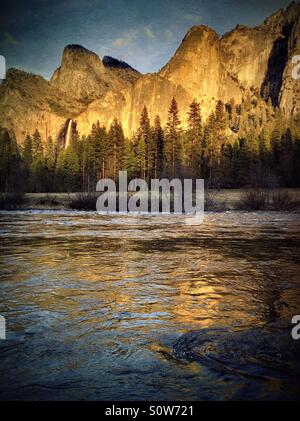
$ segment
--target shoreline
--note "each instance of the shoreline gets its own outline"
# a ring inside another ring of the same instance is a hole
[[[266,189],[250,190],[245,189],[215,190],[207,190],[205,200],[205,211],[223,212],[230,211],[283,211],[293,213],[300,213],[300,189],[290,189],[284,188],[282,189],[274,189],[270,190]],[[26,211],[35,210],[59,210],[64,211],[69,210],[96,211],[96,202],[97,193],[79,193],[25,193],[22,197],[18,198],[19,202],[6,204],[4,200],[0,205],[0,210],[5,210],[9,211],[20,210]],[[11,193],[11,195],[19,195],[16,193]],[[0,193],[1,196],[6,194]]]

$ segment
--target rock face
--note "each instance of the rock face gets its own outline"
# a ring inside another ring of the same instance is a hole
[[[57,136],[61,128],[70,115],[78,114],[78,110],[84,109],[78,101],[66,99],[59,90],[53,88],[50,83],[39,76],[32,75],[16,69],[10,69],[7,74],[7,78],[4,83],[0,86],[0,126],[7,128],[15,133],[17,140],[21,141],[25,138],[26,134],[32,134],[37,128],[40,132],[41,136],[44,140],[50,135]]]
[[[66,96],[89,103],[93,100],[103,96],[109,91],[121,89],[123,85],[108,67],[108,70],[104,65],[98,56],[94,53],[78,45],[70,45],[64,48],[61,65],[54,73],[51,79],[50,84],[54,87],[60,89]]]
[[[233,101],[238,105],[248,95],[261,95],[266,98],[271,97],[274,106],[278,106],[289,116],[300,112],[300,81],[293,78],[293,57],[300,54],[300,5],[292,3],[286,10],[279,10],[257,27],[251,28],[239,25],[235,29],[221,37],[211,28],[204,26],[195,26],[190,29],[173,57],[158,73],[142,75],[126,63],[107,56],[102,60],[94,53],[78,45],[68,45],[63,52],[61,65],[54,73],[50,82],[40,77],[13,69],[8,72],[6,81],[0,86],[0,125],[14,131],[18,141],[22,141],[27,133],[31,133],[38,128],[43,139],[50,135],[57,139],[69,120],[76,121],[78,129],[82,134],[88,134],[93,123],[98,120],[107,127],[115,117],[121,121],[126,134],[130,135],[137,129],[142,108],[147,105],[151,119],[159,113],[164,125],[172,96],[176,97],[181,113],[182,125],[186,125],[185,119],[187,108],[195,97],[201,103],[203,119],[206,119],[220,99],[224,104]]]
[[[201,103],[205,118],[214,109],[217,102],[221,98],[224,103],[229,102],[232,97],[239,103],[242,98],[242,93],[237,80],[235,80],[227,70],[224,64],[221,47],[221,41],[217,33],[211,29],[205,26],[196,26],[191,28],[183,40],[181,45],[169,63],[161,70],[160,75],[176,85],[181,85],[192,99],[196,97]]]
[[[299,78],[295,79],[293,77],[293,72],[295,65],[293,62],[293,57],[299,56],[297,62],[300,63],[300,24],[299,13],[298,18],[293,25],[291,31],[287,46],[288,46],[287,54],[288,58],[287,63],[284,70],[283,77],[283,81],[280,92],[279,98],[279,102],[280,106],[284,111],[288,115],[292,115],[296,114],[300,112],[300,72],[298,69],[296,76]]]
[[[105,67],[111,70],[114,75],[118,78],[122,79],[123,80],[125,84],[130,85],[134,83],[141,75],[139,72],[126,63],[122,61],[116,59],[109,56],[104,56],[102,62]]]
[[[272,397],[274,400],[274,389],[271,394],[267,384],[271,381],[282,386],[277,389],[279,400],[283,397],[281,391],[290,391],[290,399],[299,394],[300,388],[299,382],[300,366],[299,362],[300,348],[300,342],[292,339],[289,325],[285,322],[278,325],[274,323],[263,327],[253,328],[237,331],[230,331],[224,328],[211,328],[186,333],[178,339],[173,348],[174,356],[179,359],[197,363],[202,367],[211,370],[219,376],[231,375],[245,379],[246,383],[243,392],[245,397],[245,392],[252,393],[249,384],[259,385],[262,400]],[[257,398],[257,386],[255,390]]]

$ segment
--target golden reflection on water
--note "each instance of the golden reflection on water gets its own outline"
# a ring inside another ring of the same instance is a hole
[[[224,386],[222,378],[210,378],[202,366],[194,363],[182,367],[171,358],[170,343],[181,333],[208,327],[249,328],[275,321],[288,320],[299,310],[299,259],[297,253],[300,243],[300,225],[298,219],[289,215],[278,221],[276,215],[255,216],[235,215],[210,215],[200,227],[186,226],[176,219],[167,224],[162,220],[99,217],[91,214],[26,214],[2,215],[0,221],[1,249],[1,291],[0,312],[8,315],[12,330],[23,332],[47,329],[57,339],[60,334],[64,345],[83,340],[81,351],[85,362],[88,355],[94,358],[94,345],[108,356],[102,362],[103,372],[112,358],[118,372],[124,370],[122,361],[149,366],[155,371],[156,365],[168,366],[165,370],[176,370],[176,376],[182,376],[181,391],[195,392],[185,382],[191,375],[195,381],[217,382],[221,391]],[[65,362],[68,369],[80,370],[83,364],[76,360]],[[239,384],[227,385],[227,392],[239,389]],[[172,398],[178,393],[174,390],[165,396]],[[44,346],[41,340],[36,339],[37,348]],[[107,398],[114,395],[107,385]],[[276,382],[270,387],[277,388]]]

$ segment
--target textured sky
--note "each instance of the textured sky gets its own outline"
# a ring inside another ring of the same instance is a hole
[[[59,65],[63,48],[68,44],[80,44],[102,56],[109,55],[124,60],[143,73],[158,71],[172,56],[189,28],[194,25],[204,24],[213,27],[220,35],[240,24],[254,26],[260,23],[277,9],[287,7],[290,0],[143,0],[33,0],[2,0],[0,8],[0,54],[5,56],[8,67],[15,67],[42,75],[48,79]]]

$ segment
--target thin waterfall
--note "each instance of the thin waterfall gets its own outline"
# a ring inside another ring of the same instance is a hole
[[[74,120],[70,119],[68,125],[67,132],[65,140],[65,149],[67,149],[70,144],[70,140],[71,136],[72,126],[73,121]]]

